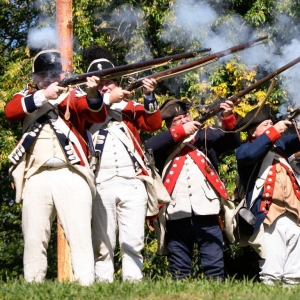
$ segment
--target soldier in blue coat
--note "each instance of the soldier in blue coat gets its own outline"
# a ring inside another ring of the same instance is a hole
[[[197,243],[201,259],[201,264],[205,277],[209,279],[224,279],[223,247],[223,237],[217,219],[220,209],[220,197],[228,199],[228,195],[224,186],[218,175],[218,159],[221,154],[234,149],[240,145],[239,134],[229,133],[208,127],[200,129],[201,123],[192,120],[189,110],[190,106],[188,102],[175,99],[167,99],[161,107],[161,114],[166,123],[168,130],[156,135],[148,140],[145,145],[147,150],[152,149],[157,167],[161,173],[166,188],[171,196],[172,202],[167,206],[166,239],[171,275],[175,279],[182,279],[191,275],[191,269],[194,243]],[[235,116],[232,112],[233,106],[232,102],[228,100],[221,104],[223,128],[231,131],[237,124]]]
[[[300,248],[300,220],[299,216],[300,206],[300,189],[292,169],[288,162],[287,158],[300,150],[300,143],[297,134],[285,134],[292,123],[287,120],[282,120],[274,124],[273,116],[269,105],[265,105],[259,112],[257,107],[251,111],[239,122],[238,126],[248,133],[248,140],[239,147],[236,152],[238,171],[243,187],[246,192],[246,199],[247,205],[256,217],[256,222],[253,235],[250,239],[251,243],[259,246],[256,249],[262,258],[261,263],[260,279],[263,283],[271,285],[275,283],[294,284],[300,282],[300,262],[299,258]]]

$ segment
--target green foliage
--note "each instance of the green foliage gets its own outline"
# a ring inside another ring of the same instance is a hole
[[[36,20],[38,15],[38,11],[34,6],[34,2],[29,0],[13,0],[15,1],[2,0],[0,3],[1,16],[0,17],[0,51],[1,55],[0,64],[0,76],[6,68],[8,63],[15,60],[17,56],[16,54],[20,55],[19,51],[26,43],[27,36],[28,30]],[[24,14],[26,11],[26,18],[24,18]]]
[[[82,61],[81,50],[93,44],[97,44],[110,50],[114,53],[118,65],[135,62],[141,60],[170,55],[194,49],[200,49],[202,45],[197,37],[201,34],[208,35],[208,27],[192,28],[188,35],[182,36],[182,26],[176,24],[176,17],[173,10],[176,1],[156,0],[124,0],[73,0],[74,68],[77,74],[85,72],[87,62]],[[56,1],[3,0],[0,4],[1,11],[0,22],[0,48],[1,52],[0,63],[0,201],[0,276],[4,280],[22,276],[22,254],[23,250],[21,228],[21,205],[14,203],[14,192],[11,188],[8,176],[9,163],[7,157],[20,137],[20,124],[7,122],[4,113],[5,105],[17,91],[22,90],[30,80],[32,61],[27,46],[27,35],[29,28],[51,26],[55,23]],[[157,91],[159,103],[170,97],[187,98],[193,103],[192,116],[197,116],[204,108],[236,93],[257,81],[266,71],[260,66],[250,66],[243,64],[239,55],[235,55],[225,63],[218,62],[181,76],[160,82]],[[210,5],[219,12],[220,16],[212,26],[212,31],[216,33],[217,27],[228,22],[226,30],[238,39],[242,27],[238,29],[231,18],[235,15],[239,16],[243,23],[262,32],[266,32],[270,37],[270,44],[299,36],[298,20],[300,16],[300,7],[297,1],[254,0],[248,1],[237,0],[225,1],[217,1],[207,0]],[[199,292],[199,283],[188,282],[172,284],[167,280],[155,285],[156,290],[152,291],[153,281],[132,286],[118,283],[111,285],[94,285],[90,291],[107,299],[113,295],[114,299],[130,297],[134,291],[139,298],[144,297],[162,299],[177,297],[183,291],[183,297],[192,299],[193,292],[199,298],[214,299],[218,296],[234,299],[259,296],[267,297],[266,289],[261,289],[250,282],[242,283],[237,290],[232,291],[232,283],[228,281],[224,294],[218,295],[218,285],[209,285],[201,281],[203,293]],[[6,299],[31,298],[71,298],[80,297],[94,298],[87,290],[75,285],[59,285],[55,282],[47,282],[43,290],[40,285],[31,285],[10,281],[0,289]],[[229,276],[236,274],[241,278],[244,274],[251,278],[257,273],[257,260],[251,249],[243,249],[225,244],[225,257],[226,271]],[[156,256],[156,242],[153,234],[146,229],[143,270],[146,278],[159,279],[169,277],[166,257]],[[219,169],[221,177],[224,181],[231,195],[234,189],[234,181],[237,173],[234,153],[229,153],[221,158]],[[268,83],[245,96],[235,110],[242,117],[255,106],[260,104],[266,95]],[[56,278],[56,226],[54,223],[52,236],[48,251],[49,267],[48,278]],[[274,110],[289,97],[279,79],[268,101]],[[196,249],[192,274],[194,278],[201,278],[202,273]],[[121,279],[121,254],[117,248],[115,259],[116,279]],[[163,41],[163,35],[166,30],[173,34],[174,40],[170,42]],[[288,23],[279,22],[279,17],[282,13],[289,19]],[[141,132],[142,142],[154,134]],[[141,101],[141,91],[137,91],[133,98]],[[219,125],[217,118],[208,122],[209,125]],[[185,1],[187,5],[198,1]],[[170,63],[168,68],[179,64]],[[272,298],[278,297],[275,291]],[[249,289],[245,283],[256,290]]]
[[[220,161],[219,167],[219,171],[220,177],[224,183],[230,195],[234,195],[233,194],[235,187],[235,181],[237,174],[237,166],[235,157],[234,153],[228,153],[222,157]]]
[[[272,10],[274,9],[273,5],[274,1],[268,0],[257,0],[250,9],[245,16],[245,20],[252,24],[255,28],[262,25],[271,18],[272,14]]]

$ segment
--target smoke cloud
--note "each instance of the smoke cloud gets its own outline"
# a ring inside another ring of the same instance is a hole
[[[125,4],[120,6],[112,12],[110,20],[114,25],[112,30],[110,30],[110,34],[112,39],[117,39],[126,40],[129,47],[125,60],[129,63],[131,63],[139,61],[152,59],[149,43],[143,34],[141,33],[145,27],[145,14],[141,9],[129,4]]]
[[[255,30],[245,22],[241,16],[236,14],[230,16],[225,19],[224,14],[219,14],[216,9],[210,6],[207,1],[187,0],[175,0],[174,4],[164,21],[164,28],[161,35],[162,40],[167,43],[170,43],[176,47],[181,46],[187,51],[202,47],[210,47],[213,53],[219,52],[248,41],[267,35],[267,33],[272,34],[272,38],[266,43],[252,47],[237,53],[241,60],[248,66],[259,66],[270,72],[272,72],[293,60],[299,55],[299,51],[300,41],[298,28],[300,24],[299,20],[291,19],[289,16],[277,13],[275,8],[274,15],[275,22],[272,24],[267,24],[262,30]],[[299,84],[294,84],[299,81],[299,75],[300,63],[280,74],[280,78],[289,96],[288,102],[299,102],[298,106],[300,106],[300,100],[297,91]],[[217,64],[222,63],[232,58],[232,54],[221,58]],[[274,6],[283,5],[283,1],[276,1]],[[219,3],[219,11],[223,10]],[[292,33],[288,36],[286,32]]]
[[[36,28],[33,28],[28,31],[27,44],[30,49],[38,49],[43,50],[51,48],[56,48],[57,44],[57,34],[56,29],[52,27],[48,27],[38,28],[34,27]]]

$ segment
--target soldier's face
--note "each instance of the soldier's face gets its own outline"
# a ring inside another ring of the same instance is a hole
[[[191,121],[191,117],[189,113],[188,111],[188,113],[180,115],[177,116],[173,118],[172,122],[171,127],[174,126],[178,125],[179,124],[184,124]]]
[[[103,94],[108,93],[106,92],[111,92],[114,88],[118,86],[117,82],[113,80],[101,80],[100,83],[97,88],[100,93]]]
[[[269,120],[266,120],[259,124],[257,127],[252,129],[252,133],[251,134],[253,138],[256,138],[263,134],[265,131],[266,130],[272,126],[273,126],[273,124],[272,120],[268,119]]]
[[[41,72],[33,74],[33,79],[35,83],[39,89],[44,89],[48,87],[51,83],[55,82],[59,82],[61,79],[61,73],[51,72]]]

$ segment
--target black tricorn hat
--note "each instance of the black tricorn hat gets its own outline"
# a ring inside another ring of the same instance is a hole
[[[33,62],[32,72],[34,73],[45,72],[62,73],[63,72],[62,68],[60,51],[53,49],[50,50],[45,50],[40,52],[34,57]]]
[[[87,73],[91,72],[96,71],[102,70],[110,68],[114,68],[114,65],[107,59],[103,58],[99,58],[92,61],[87,70]]]
[[[172,98],[173,99],[168,99],[161,105],[160,109],[162,117],[163,120],[170,119],[171,119],[179,115],[183,115],[187,113],[189,110],[191,106],[191,105],[188,101],[184,100],[180,100]]]
[[[261,107],[257,107],[252,110],[246,114],[244,118],[241,119],[238,123],[238,128],[246,127],[241,130],[242,131],[246,131],[252,127],[254,127],[258,125],[264,121],[267,120],[272,119],[270,120],[274,121],[274,118],[271,112],[271,107],[267,104],[263,106],[259,112],[258,111]]]

